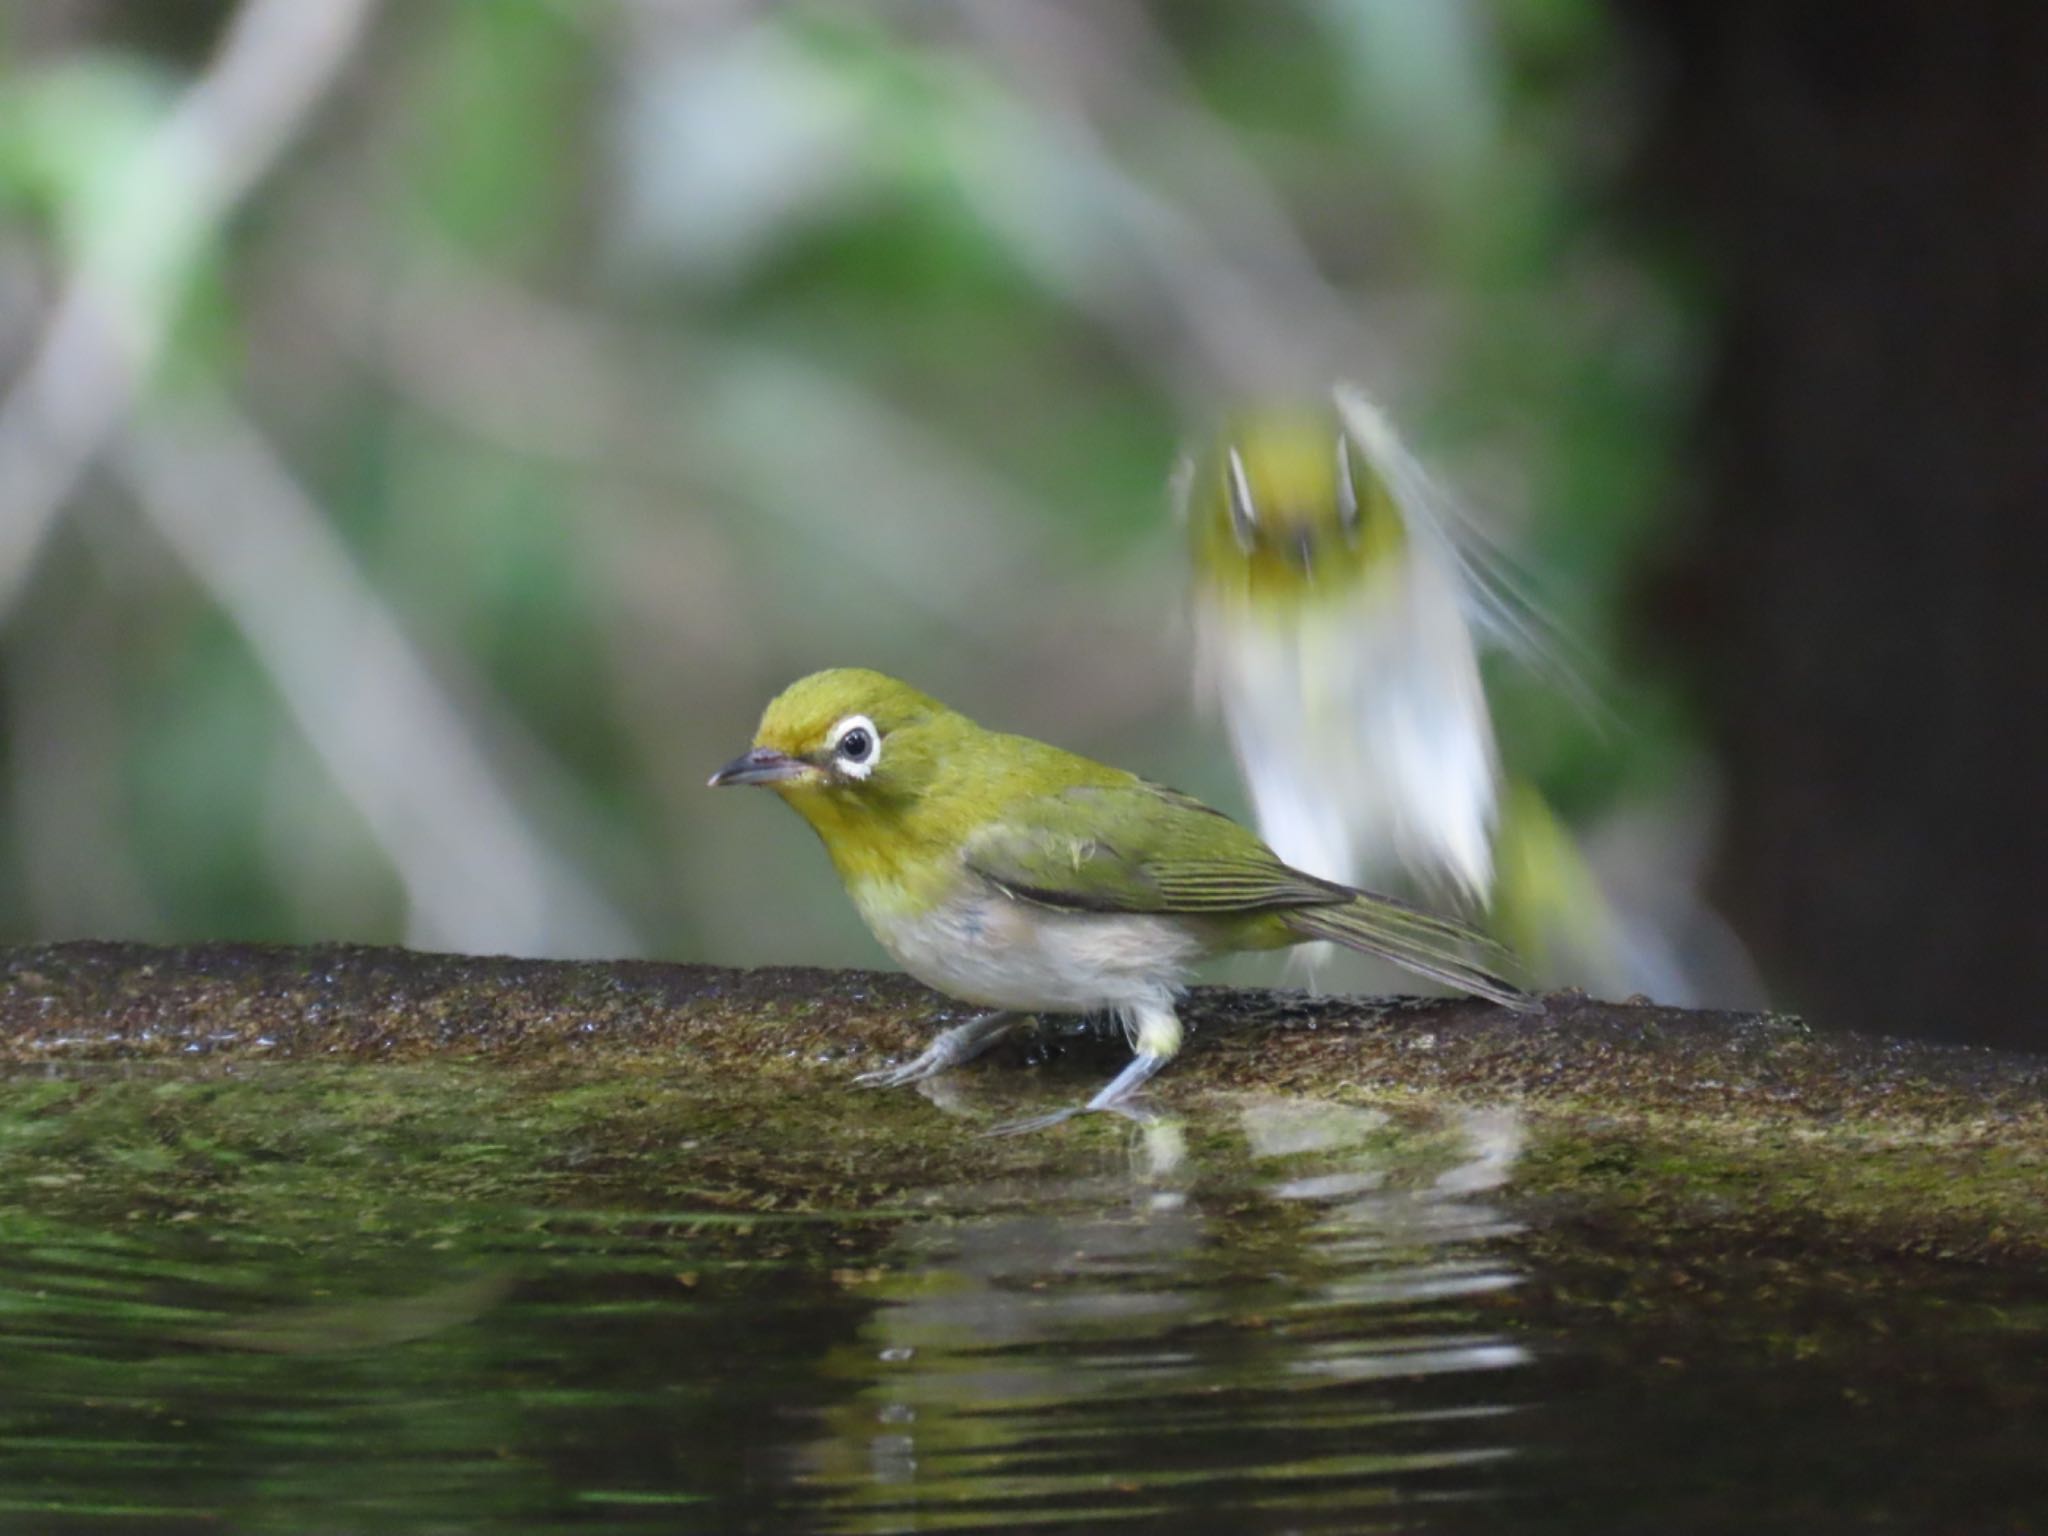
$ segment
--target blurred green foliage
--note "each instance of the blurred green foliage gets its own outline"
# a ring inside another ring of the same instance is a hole
[[[433,0],[375,7],[267,168],[158,293],[166,346],[25,562],[5,635],[5,816],[0,912],[7,934],[389,939],[527,950],[867,963],[877,956],[794,817],[700,787],[784,681],[822,663],[879,665],[980,714],[1242,805],[1214,731],[1188,710],[1178,547],[1162,488],[1178,442],[1243,393],[1359,377],[1536,570],[1624,726],[1606,730],[1534,682],[1502,676],[1503,735],[1512,763],[1582,822],[1674,792],[1693,754],[1686,712],[1626,648],[1631,583],[1652,545],[1696,348],[1692,319],[1613,209],[1631,138],[1631,79],[1594,0],[1300,0],[1287,4],[687,4],[648,0]],[[115,3],[12,13],[0,34],[0,376],[20,381],[97,229],[128,230],[109,285],[141,272],[177,174],[137,191],[135,157],[224,60],[218,40],[257,5],[178,7],[144,29]],[[261,564],[234,597],[199,545]],[[190,494],[181,536],[165,509],[222,464],[233,494]],[[313,520],[272,502],[295,485]]]

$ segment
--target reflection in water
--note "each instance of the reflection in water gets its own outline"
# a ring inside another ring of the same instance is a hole
[[[1077,1122],[1054,1135],[993,1140],[949,1131],[926,1101],[666,1075],[387,1066],[0,1077],[0,1533],[647,1532],[1047,1530],[1534,1532],[2040,1529],[2048,1289],[2032,1269],[1741,1247],[1706,1216],[1686,1235],[1628,1213],[1549,1204],[1550,1227],[1519,1235],[1503,1210],[1555,1174],[1556,1143],[1525,1155],[1523,1123],[1503,1110],[1382,1113],[1300,1100],[1198,1098],[1183,1120]],[[962,1093],[999,1093],[975,1124],[1020,1113],[1018,1073],[959,1073]]]
[[[1151,1520],[1173,1512],[1182,1529],[1356,1528],[1362,1512],[1479,1495],[1509,1447],[1500,1417],[1513,1400],[1497,1373],[1526,1361],[1521,1347],[1466,1315],[1460,1300],[1515,1284],[1516,1276],[1483,1242],[1515,1230],[1483,1197],[1507,1180],[1522,1141],[1518,1117],[1506,1110],[1471,1111],[1419,1129],[1372,1110],[1270,1097],[1236,1103],[1233,1139],[1166,1118],[1130,1128],[1129,1171],[945,1190],[940,1219],[908,1228],[895,1241],[880,1306],[832,1369],[860,1384],[852,1400],[828,1413],[806,1459],[805,1477],[826,1494],[838,1528],[856,1532]]]
[[[932,1106],[913,1098],[712,1094],[681,1073],[671,1085],[394,1068],[287,1069],[195,1085],[167,1077],[0,1082],[0,1531],[465,1531],[1008,1530],[1169,1523],[1178,1531],[1440,1526],[1497,1488],[1523,1399],[1522,1351],[1487,1319],[1487,1295],[1516,1280],[1493,1240],[1514,1230],[1489,1202],[1519,1155],[1521,1127],[1502,1111],[1412,1117],[1274,1097],[1206,1099],[1184,1119],[1090,1120],[1038,1138],[935,1137]]]
[[[1694,1230],[1648,1229],[1635,1211],[1549,1203],[1549,1227],[1519,1234],[1502,1211],[1556,1177],[1557,1143],[1524,1154],[1524,1123],[1499,1109],[1387,1114],[1293,1100],[1201,1098],[1183,1119],[1128,1126],[1096,1116],[1043,1138],[952,1135],[928,1102],[667,1074],[384,1066],[261,1068],[224,1075],[0,1074],[0,1533],[369,1532],[880,1532],[1004,1530],[1673,1532],[2040,1529],[2048,1290],[2034,1270],[1741,1246],[1698,1203]],[[1005,1098],[976,1122],[1019,1114],[1015,1073],[960,1073]]]

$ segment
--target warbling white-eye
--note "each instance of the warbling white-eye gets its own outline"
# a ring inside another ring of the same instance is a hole
[[[1473,531],[1403,448],[1386,418],[1358,391],[1341,385],[1322,401],[1269,405],[1243,412],[1183,464],[1176,489],[1190,547],[1197,688],[1221,710],[1263,834],[1289,863],[1349,884],[1382,883],[1401,871],[1455,889],[1472,905],[1484,905],[1491,889],[1500,768],[1479,666],[1479,634],[1495,595],[1475,563]]]
[[[1084,1108],[1117,1107],[1178,1052],[1183,1035],[1174,1004],[1193,964],[1214,955],[1329,939],[1519,1010],[1541,1007],[1468,955],[1504,962],[1507,954],[1465,925],[1292,869],[1250,831],[1188,796],[1032,739],[990,731],[903,683],[871,671],[838,668],[798,680],[767,706],[751,750],[716,772],[710,785],[768,785],[817,831],[859,913],[885,949],[913,976],[946,995],[995,1011],[946,1031],[916,1060],[865,1080],[890,1085],[917,1080],[978,1056],[1025,1014],[1112,1012],[1120,1018],[1137,1054]]]
[[[1531,784],[1502,776],[1478,657],[1490,641],[1570,685],[1556,633],[1516,589],[1503,558],[1406,450],[1385,416],[1355,387],[1339,384],[1321,401],[1267,404],[1240,412],[1183,464],[1176,490],[1190,548],[1197,687],[1222,713],[1263,834],[1289,863],[1350,885],[1410,879],[1458,891],[1543,979],[1617,992],[1673,989],[1665,945],[1619,918],[1572,836]]]

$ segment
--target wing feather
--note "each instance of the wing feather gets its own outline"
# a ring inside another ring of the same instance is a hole
[[[1516,1008],[1540,1007],[1495,971],[1515,969],[1512,955],[1470,927],[1394,900],[1315,877],[1286,864],[1250,831],[1185,795],[1134,778],[1126,784],[1081,786],[1025,800],[968,840],[966,865],[1013,898],[1062,910],[1223,917],[1275,913],[1302,939],[1331,939]]]
[[[1047,906],[1083,910],[1196,915],[1301,907],[1345,899],[1349,891],[1289,867],[1247,829],[1185,795],[1135,779],[1124,785],[1079,787],[1027,800],[970,839],[966,852],[968,866],[1013,896]]]

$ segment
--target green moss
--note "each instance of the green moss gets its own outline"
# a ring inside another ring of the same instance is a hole
[[[526,1199],[561,1176],[699,1210],[793,1214],[869,1211],[962,1176],[1028,1175],[1070,1137],[1115,1136],[1116,1127],[1080,1122],[1048,1137],[992,1142],[974,1132],[1018,1113],[1020,1084],[1040,1102],[1072,1102],[1123,1059],[1121,1040],[1068,1026],[1049,1027],[942,1085],[964,1122],[914,1095],[849,1092],[855,1072],[912,1051],[951,1009],[907,979],[858,973],[464,959],[387,950],[64,945],[11,951],[0,962],[0,1064],[66,1064],[67,1079],[1,1078],[0,1179],[80,1175],[79,1188],[157,1219],[239,1200],[236,1218],[269,1224],[340,1189],[372,1219],[395,1201]],[[2039,1060],[1812,1033],[1793,1020],[1605,1004],[1565,994],[1533,1021],[1460,1001],[1325,999],[1207,989],[1190,1000],[1194,1043],[1155,1096],[1202,1137],[1215,1092],[1282,1094],[1429,1116],[1459,1105],[1512,1105],[1526,1141],[1515,1174],[1516,1198],[1585,1230],[1601,1227],[1636,1243],[1712,1239],[1737,1251],[1789,1250],[2022,1262],[2048,1251],[2048,1070]],[[379,1062],[376,1072],[336,1071],[315,1062]],[[121,1078],[85,1069],[108,1061],[131,1064]]]

